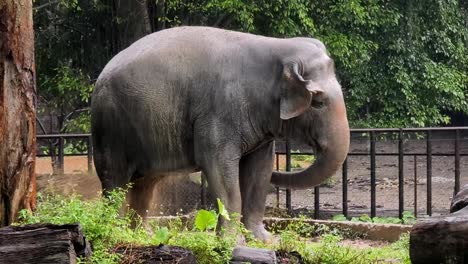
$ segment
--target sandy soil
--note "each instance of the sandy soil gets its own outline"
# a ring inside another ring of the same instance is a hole
[[[85,198],[92,198],[97,196],[100,190],[100,182],[94,173],[87,174],[87,157],[65,157],[65,175],[51,175],[52,171],[50,158],[37,158],[38,190],[51,189],[67,194],[74,192],[80,193]],[[376,158],[377,169],[376,173],[377,189],[376,195],[378,216],[397,216],[398,208],[398,157],[388,156],[380,156]],[[370,213],[370,158],[366,156],[349,156],[348,161],[348,205],[350,213],[355,214]],[[446,156],[434,156],[432,160],[432,204],[434,214],[447,213],[454,190],[454,158]],[[340,170],[328,183],[326,187],[320,187],[320,207],[324,218],[340,213],[342,209],[342,175]],[[404,176],[405,180],[404,195],[405,210],[414,211],[414,192],[415,188],[414,173],[414,156],[406,156],[404,160]],[[419,156],[417,160],[417,178],[416,182],[417,194],[417,208],[419,217],[426,213],[426,156]],[[314,203],[314,189],[308,190],[293,191],[292,196],[293,208],[312,211]],[[435,137],[433,144],[433,153],[453,153],[453,137],[445,135],[439,138]],[[425,140],[406,140],[404,144],[405,152],[409,153],[426,152]],[[397,152],[397,141],[379,141],[376,145],[377,153],[383,153]],[[369,145],[366,139],[358,138],[353,138],[351,145],[351,152],[369,151]],[[461,170],[461,185],[468,184],[468,157],[462,157],[460,164]],[[272,207],[276,206],[276,195],[273,191],[268,197],[267,204]],[[461,153],[468,153],[468,137],[463,137],[461,148]],[[199,195],[199,188],[190,188],[192,200],[196,200]],[[280,191],[280,207],[285,208],[285,191]],[[194,201],[186,206],[199,205],[199,203]],[[281,167],[284,167],[284,159],[281,159]],[[187,189],[182,192],[186,195]]]

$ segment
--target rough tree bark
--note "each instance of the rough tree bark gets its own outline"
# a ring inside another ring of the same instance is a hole
[[[126,48],[131,44],[142,37],[152,32],[149,17],[147,0],[114,0],[116,10],[117,18],[118,51],[122,50]]]
[[[34,57],[34,42],[31,0],[0,0],[0,225],[7,225],[14,221],[19,210],[24,208],[31,209],[35,207],[35,174],[34,167],[35,163],[36,145],[35,109],[36,101]]]

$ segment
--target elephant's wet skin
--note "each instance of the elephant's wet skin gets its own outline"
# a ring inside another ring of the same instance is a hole
[[[262,223],[267,192],[270,183],[292,188],[308,188],[318,184],[335,173],[345,159],[349,144],[349,131],[342,91],[335,75],[333,62],[320,41],[310,38],[278,39],[206,27],[181,27],[161,31],[146,36],[118,54],[108,63],[99,77],[92,98],[92,128],[96,170],[105,190],[121,187],[132,181],[137,182],[129,194],[133,207],[144,216],[152,194],[151,190],[161,175],[186,174],[195,171],[203,171],[214,196],[220,198],[230,212],[241,213],[243,223],[257,237],[268,241],[269,236]],[[274,139],[289,138],[312,146],[316,151],[317,161],[303,171],[295,173],[272,173]]]

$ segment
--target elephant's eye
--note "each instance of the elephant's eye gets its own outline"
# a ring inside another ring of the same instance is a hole
[[[321,100],[316,100],[312,99],[311,106],[311,107],[316,108],[322,108],[324,106],[324,102]]]

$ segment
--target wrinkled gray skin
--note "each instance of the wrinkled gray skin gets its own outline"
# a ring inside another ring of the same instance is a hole
[[[162,31],[146,36],[118,54],[108,63],[99,77],[92,98],[92,129],[95,151],[95,166],[104,189],[109,190],[135,182],[128,199],[131,207],[144,217],[150,202],[153,188],[158,179],[166,175],[203,171],[213,194],[220,198],[230,212],[241,212],[243,224],[258,238],[268,241],[269,235],[262,223],[267,192],[271,183],[295,189],[308,188],[318,184],[335,173],[346,157],[349,144],[349,131],[342,91],[335,77],[333,61],[328,57],[324,46],[320,41],[310,38],[278,39],[206,27],[180,27]],[[317,161],[308,168],[298,173],[272,173],[274,142],[275,138],[291,138],[310,145],[317,151]]]

